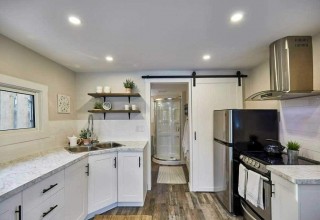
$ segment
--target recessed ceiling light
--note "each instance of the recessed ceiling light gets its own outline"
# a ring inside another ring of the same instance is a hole
[[[236,23],[242,20],[243,18],[243,13],[241,12],[236,12],[238,13],[234,13],[230,18],[230,21],[234,23]]]
[[[81,24],[81,20],[77,17],[73,16],[69,16],[68,20],[69,20],[70,23],[76,25],[80,25]]]
[[[106,56],[105,58],[108,62],[112,62],[113,61],[113,57],[111,56]]]
[[[203,60],[210,60],[211,58],[211,56],[209,55],[205,55],[201,58],[203,58]]]

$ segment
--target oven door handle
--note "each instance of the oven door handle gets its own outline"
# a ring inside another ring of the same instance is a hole
[[[260,219],[256,219],[252,214],[251,216],[251,213],[246,210],[242,203],[240,203],[241,206],[243,211],[253,220],[258,220]]]
[[[264,180],[262,181],[270,186],[270,199],[274,193],[275,194],[274,190],[273,192],[274,185],[274,183],[273,185],[271,180],[269,181]]]

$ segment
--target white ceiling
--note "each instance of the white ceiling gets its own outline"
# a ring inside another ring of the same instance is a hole
[[[313,35],[320,32],[320,0],[50,0],[0,0],[0,33],[65,66],[77,72],[102,72],[125,71],[160,70],[192,70],[215,69],[246,69],[254,67],[268,57],[268,45],[276,39],[290,35]],[[244,20],[236,25],[229,22],[231,14],[237,11],[243,11],[245,15]],[[75,15],[81,17],[82,25],[77,27],[69,24],[67,20],[69,15]],[[202,60],[202,55],[211,53],[211,60],[206,62]],[[114,56],[114,62],[109,63],[104,60],[106,55]]]

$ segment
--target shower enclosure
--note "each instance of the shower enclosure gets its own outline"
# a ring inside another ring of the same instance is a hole
[[[163,98],[155,99],[154,104],[154,110],[155,132],[155,146],[154,150],[153,161],[161,164],[174,165],[180,164],[181,156],[181,101],[181,97],[175,98]]]

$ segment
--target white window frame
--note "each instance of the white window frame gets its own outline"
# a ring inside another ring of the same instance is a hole
[[[5,88],[12,91],[16,91],[22,93],[30,94],[34,95],[34,100],[35,122],[35,128],[22,129],[8,130],[4,131],[0,131],[0,147],[8,145],[26,142],[46,138],[49,136],[48,133],[48,87],[44,85],[29,81],[13,77],[6,75],[0,74],[0,87]]]

